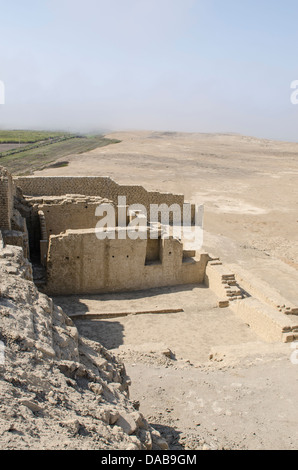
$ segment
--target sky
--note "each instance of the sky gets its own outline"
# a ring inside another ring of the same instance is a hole
[[[235,133],[280,140],[298,141],[298,105],[291,104],[291,83],[298,78],[298,0],[56,0],[0,0],[0,80],[5,85],[5,104],[0,105],[0,129],[11,128],[65,130],[88,132],[131,129],[166,131]]]

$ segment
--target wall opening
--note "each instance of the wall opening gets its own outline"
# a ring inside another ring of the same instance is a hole
[[[162,244],[161,242],[161,238],[155,239],[150,239],[150,237],[147,241],[146,260],[144,265],[160,264],[162,263],[161,258],[161,248]]]

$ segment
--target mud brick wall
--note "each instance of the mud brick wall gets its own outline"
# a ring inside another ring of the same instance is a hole
[[[177,194],[148,191],[141,186],[133,185],[120,185],[115,182],[109,177],[35,177],[18,177],[14,179],[15,183],[20,187],[26,196],[60,196],[68,194],[73,194],[91,196],[98,196],[112,200],[116,205],[118,202],[118,196],[126,196],[128,205],[137,204],[141,204],[145,206],[148,212],[150,204],[166,204],[169,206],[176,203],[182,207],[184,203],[184,196]]]
[[[46,293],[52,295],[95,294],[114,292],[123,292],[186,284],[199,284],[203,282],[207,260],[206,256],[202,255],[195,259],[183,259],[183,246],[181,242],[172,238],[161,241],[160,254],[160,262],[146,265],[147,247],[147,239],[132,240],[129,236],[126,228],[117,229],[117,234],[121,232],[125,235],[125,239],[119,239],[118,235],[115,239],[98,240],[94,229],[80,230],[69,230],[64,234],[50,236],[47,264],[47,284],[45,288]]]
[[[14,189],[11,175],[7,172],[4,168],[0,167],[0,228],[3,230],[11,230],[11,220],[13,215],[14,195]]]

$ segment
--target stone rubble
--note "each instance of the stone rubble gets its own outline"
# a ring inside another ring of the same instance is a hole
[[[22,248],[10,246],[0,248],[0,340],[5,344],[5,362],[0,367],[0,447],[7,449],[99,449],[137,450],[167,449],[168,445],[158,432],[150,426],[129,400],[129,387],[130,381],[126,374],[124,366],[102,346],[79,336],[77,329],[61,308],[54,305],[52,300],[38,291],[32,280],[31,264],[23,257]]]

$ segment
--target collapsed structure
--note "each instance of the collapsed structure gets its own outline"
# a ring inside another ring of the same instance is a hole
[[[39,288],[49,295],[96,294],[142,290],[158,287],[193,284],[205,284],[219,296],[219,307],[230,307],[266,341],[292,341],[298,337],[297,307],[270,290],[264,296],[264,290],[244,276],[238,276],[225,267],[217,257],[204,252],[185,249],[183,241],[172,235],[167,238],[162,237],[163,226],[154,220],[156,236],[152,239],[148,236],[135,239],[129,236],[129,224],[135,215],[126,210],[126,219],[120,223],[118,197],[126,197],[127,206],[141,204],[149,214],[151,204],[177,206],[182,209],[185,204],[183,195],[147,191],[141,186],[120,185],[107,177],[12,177],[5,169],[1,169],[0,188],[0,226],[5,244],[21,246],[25,254],[36,266],[43,267],[45,277],[38,279]],[[99,220],[96,214],[96,209],[107,204],[115,208],[116,216],[115,238],[98,238],[95,230]],[[152,230],[150,218],[143,231]],[[191,222],[194,217],[195,207],[190,205]],[[169,225],[173,225],[173,218],[169,217]]]
[[[0,167],[0,228],[4,240],[6,244],[20,246],[24,249],[24,254],[28,259],[29,255],[29,244],[26,220],[17,209],[17,199],[22,196],[13,182],[11,174],[4,168]]]

